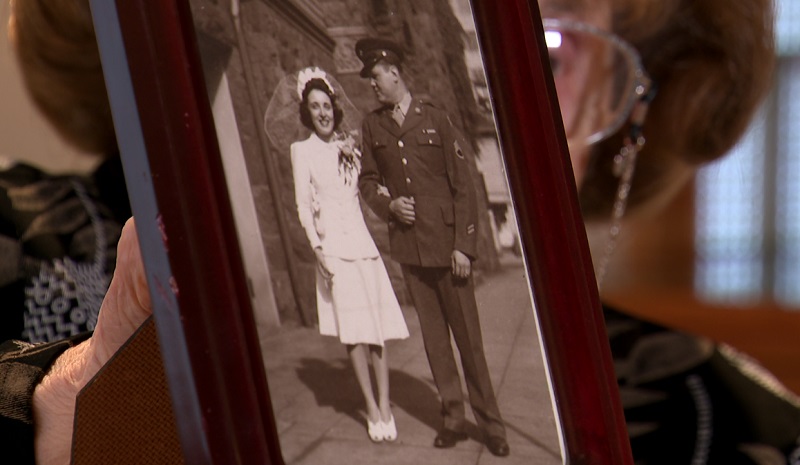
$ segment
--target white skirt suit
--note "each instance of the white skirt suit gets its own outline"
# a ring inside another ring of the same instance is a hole
[[[316,280],[317,306],[320,334],[335,336],[344,344],[364,343],[382,346],[386,340],[407,338],[409,333],[383,262],[365,223],[359,203],[357,173],[348,181],[344,174],[340,173],[338,144],[326,142],[313,133],[309,138],[290,145],[298,215],[312,248],[321,247],[328,267],[334,277],[327,283],[318,270]]]

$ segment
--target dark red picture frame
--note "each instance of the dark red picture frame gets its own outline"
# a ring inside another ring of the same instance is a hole
[[[282,463],[272,408],[267,396],[268,388],[243,272],[243,268],[188,3],[184,0],[92,0],[92,7],[127,180],[151,290],[157,327],[186,463],[197,464]],[[537,3],[532,0],[472,0],[496,117],[522,237],[563,438],[565,464],[632,464],[631,456],[595,282],[548,61]]]

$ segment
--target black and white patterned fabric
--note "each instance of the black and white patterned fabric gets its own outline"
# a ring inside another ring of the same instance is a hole
[[[3,451],[2,464],[33,464],[33,428],[31,406],[33,390],[56,357],[69,347],[88,337],[96,322],[101,303],[114,269],[117,243],[123,224],[131,215],[119,157],[111,157],[90,176],[51,176],[33,167],[0,158],[0,341],[6,341],[0,345],[0,447]]]
[[[122,226],[130,215],[124,181],[118,158],[105,162],[91,177],[63,176],[50,176],[28,165],[0,161],[0,340],[17,339],[35,343],[54,341],[92,330],[96,322],[101,303],[113,272],[116,256],[116,245]]]
[[[714,344],[707,340],[661,327],[606,308],[605,317],[635,463],[639,465],[740,465],[800,465],[800,398],[788,390],[758,363],[728,346]]]

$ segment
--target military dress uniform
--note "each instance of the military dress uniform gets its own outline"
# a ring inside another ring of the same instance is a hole
[[[413,99],[401,127],[392,118],[393,106],[385,106],[367,115],[363,123],[362,164],[359,186],[363,197],[373,211],[388,222],[391,257],[401,264],[406,283],[418,313],[427,356],[443,405],[444,428],[459,432],[464,430],[465,412],[460,380],[450,340],[451,329],[460,353],[471,405],[479,427],[490,437],[505,437],[505,431],[491,383],[484,352],[472,277],[458,278],[451,273],[451,253],[457,249],[474,261],[477,257],[477,212],[474,186],[460,138],[445,112],[423,99]],[[400,196],[414,198],[415,220],[412,225],[403,224],[390,213],[389,202]],[[391,196],[386,196],[380,186],[385,186]]]

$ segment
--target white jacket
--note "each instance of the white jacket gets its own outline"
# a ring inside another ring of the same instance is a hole
[[[295,189],[295,197],[299,220],[305,231],[312,248],[321,246],[324,254],[345,259],[353,259],[378,257],[379,253],[366,226],[359,202],[357,178],[348,183],[340,172],[339,165],[339,152],[337,144],[325,142],[313,133],[307,140],[292,143],[291,148],[291,156]]]

